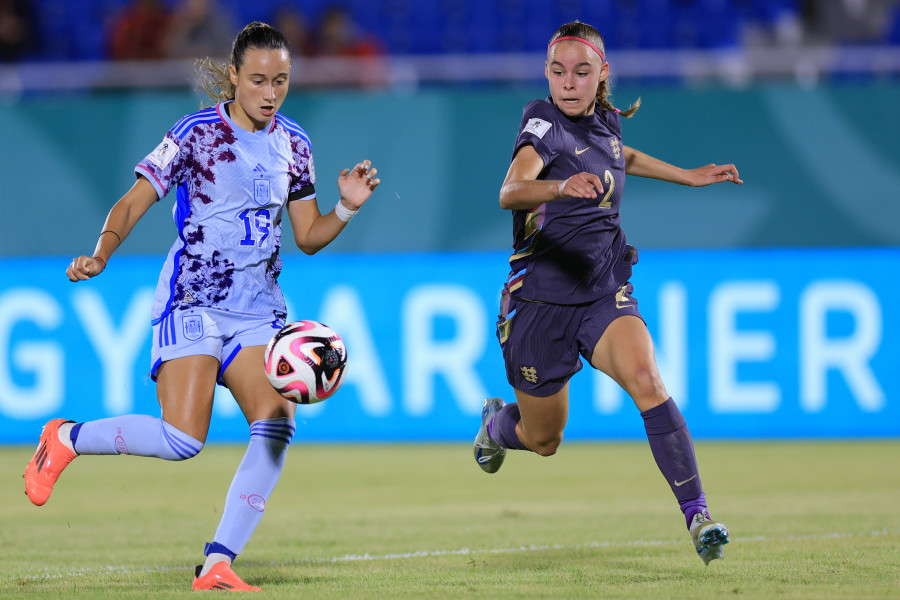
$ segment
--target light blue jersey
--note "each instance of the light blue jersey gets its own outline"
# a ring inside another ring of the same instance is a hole
[[[235,125],[227,111],[225,102],[182,118],[167,134],[159,146],[136,166],[135,173],[148,179],[162,199],[173,188],[177,189],[173,215],[179,235],[169,252],[158,283],[152,313],[154,325],[178,308],[207,307],[239,313],[285,318],[285,302],[277,280],[282,264],[279,254],[283,209],[289,200],[309,201],[315,198],[315,173],[309,138],[300,126],[278,113],[266,129],[252,133]]]

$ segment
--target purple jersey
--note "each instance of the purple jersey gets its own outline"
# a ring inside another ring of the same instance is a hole
[[[593,115],[569,119],[548,100],[533,100],[525,107],[513,155],[526,145],[532,145],[545,164],[538,180],[564,180],[580,172],[595,173],[604,184],[604,193],[596,199],[566,198],[544,203],[529,210],[513,210],[514,251],[509,260],[511,269],[506,286],[508,293],[526,299],[559,304],[579,304],[593,301],[614,292],[624,284],[630,276],[633,252],[627,252],[625,236],[620,227],[619,208],[625,181],[625,168],[619,114],[597,108]]]

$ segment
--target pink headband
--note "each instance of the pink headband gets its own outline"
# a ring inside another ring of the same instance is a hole
[[[588,41],[582,38],[575,36],[561,36],[550,43],[548,47],[548,51],[552,46],[558,42],[570,40],[574,41],[578,41],[586,45],[592,49],[597,52],[601,59],[601,61],[606,61],[603,52],[598,48],[594,45]]]

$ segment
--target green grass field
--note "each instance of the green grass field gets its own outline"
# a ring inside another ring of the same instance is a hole
[[[262,597],[322,599],[399,598],[835,598],[900,598],[900,441],[867,442],[697,443],[701,472],[714,517],[728,523],[732,537],[724,559],[705,567],[694,551],[675,500],[657,470],[646,444],[565,444],[552,459],[514,452],[498,474],[486,475],[473,463],[470,445],[293,445],[283,477],[257,532],[235,566],[242,578],[263,588]],[[244,448],[212,445],[191,461],[175,463],[132,457],[81,457],[65,472],[48,504],[37,509],[24,497],[21,473],[34,448],[14,447],[0,450],[3,484],[0,493],[0,598],[116,597],[190,597],[191,572],[217,525],[224,495]]]

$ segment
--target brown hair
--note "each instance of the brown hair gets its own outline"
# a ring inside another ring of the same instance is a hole
[[[235,39],[232,46],[230,62],[238,72],[245,61],[246,53],[249,48],[264,49],[289,50],[289,45],[283,34],[266,23],[255,21],[245,26]],[[229,65],[219,62],[207,57],[196,61],[197,69],[199,78],[198,87],[216,102],[228,100],[234,100],[236,89],[230,78]]]
[[[582,22],[576,21],[561,26],[551,37],[548,47],[548,55],[554,41],[562,37],[574,37],[584,39],[602,52],[601,58],[605,59],[605,47],[603,39],[599,32],[592,26]],[[630,117],[639,109],[641,102],[640,98],[626,110],[620,112],[610,101],[611,95],[609,79],[608,78],[599,84],[596,96],[596,103],[603,109],[620,113],[624,117]]]

